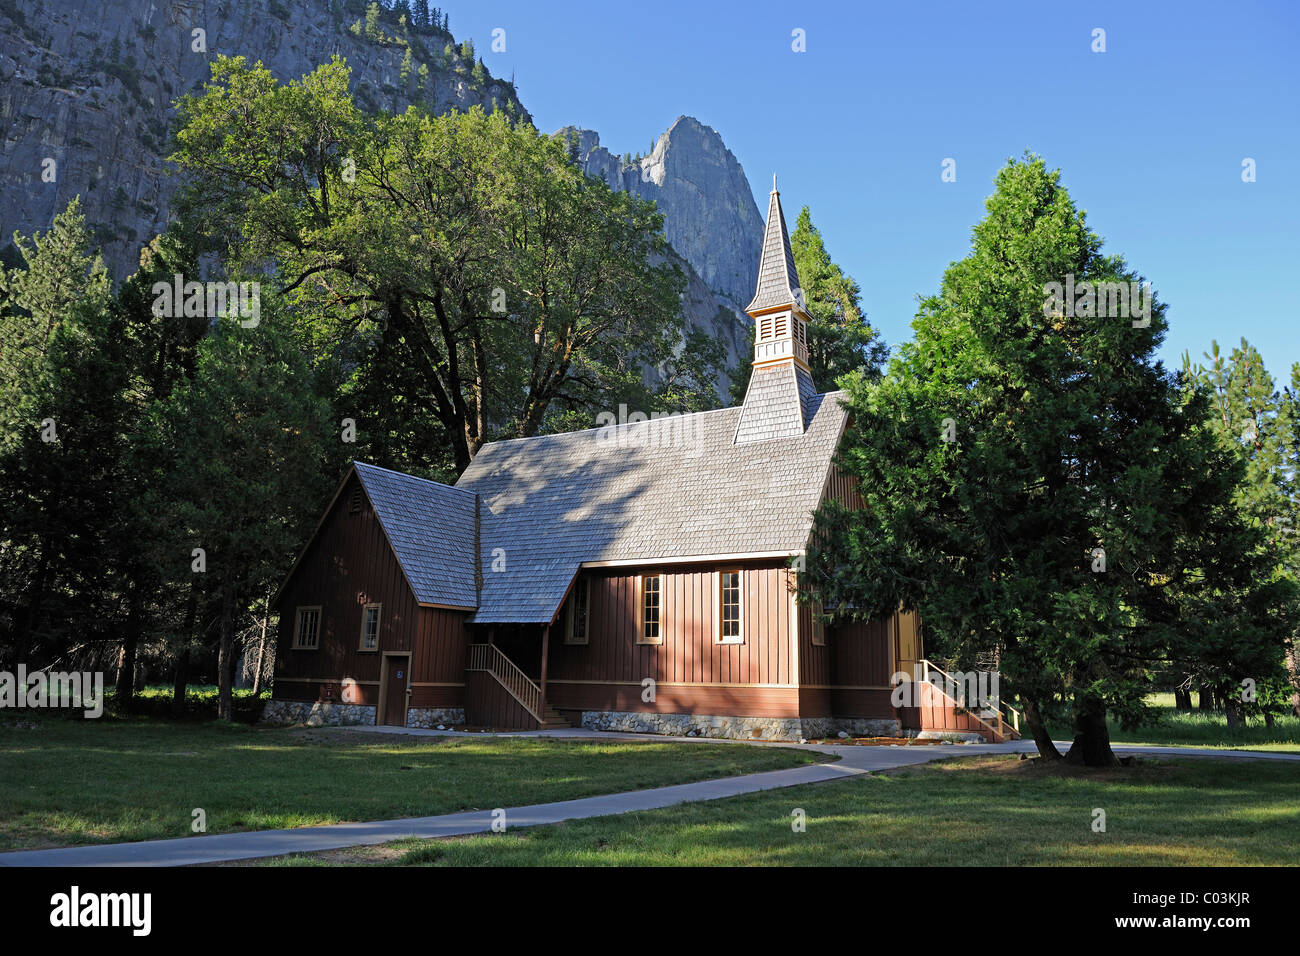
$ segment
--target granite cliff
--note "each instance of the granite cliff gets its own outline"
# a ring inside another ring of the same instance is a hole
[[[379,24],[367,23],[365,0],[58,0],[0,0],[0,249],[14,233],[48,228],[54,215],[78,194],[112,273],[120,279],[134,271],[141,247],[164,228],[178,182],[165,158],[176,97],[199,88],[209,75],[209,60],[219,53],[260,61],[281,80],[295,79],[336,54],[351,66],[357,101],[369,109],[400,110],[415,102],[439,112],[479,105],[531,119],[510,81],[492,77],[470,47],[456,42],[435,10],[433,23],[400,25],[388,12]],[[688,277],[683,307],[688,327],[702,329],[722,343],[728,371],[747,364],[751,324],[742,311],[754,287],[763,223],[742,168],[715,130],[685,115],[659,137],[650,155],[625,162],[601,147],[595,131],[568,130],[584,168],[616,187],[656,201],[665,218],[665,233]],[[725,400],[726,381],[718,381],[719,396]]]

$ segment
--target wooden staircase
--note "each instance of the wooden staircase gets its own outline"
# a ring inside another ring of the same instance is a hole
[[[1020,711],[1000,700],[991,701],[982,706],[966,706],[948,693],[944,686],[955,686],[959,683],[951,675],[928,660],[921,658],[921,681],[926,693],[937,695],[942,703],[942,708],[951,712],[967,729],[979,734],[988,742],[995,743],[1021,739],[1020,722]],[[940,674],[944,680],[940,682],[932,682],[931,671]],[[935,726],[929,730],[960,729]]]
[[[558,729],[571,729],[573,725],[551,706],[547,703],[544,713],[544,718],[541,723],[541,729],[545,730]]]
[[[544,704],[541,686],[527,675],[496,646],[487,644],[470,644],[467,670],[487,673],[537,722],[539,729],[568,729],[573,725],[548,704]]]

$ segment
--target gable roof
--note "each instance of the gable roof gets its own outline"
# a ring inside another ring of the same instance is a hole
[[[356,461],[354,467],[399,563],[419,603],[473,609],[478,605],[477,568],[477,499],[473,493],[454,487]]]
[[[764,309],[795,305],[803,306],[803,297],[776,185],[774,175],[755,295],[745,311],[751,314]]]
[[[742,409],[732,408],[584,431],[485,444],[458,481],[457,488],[480,495],[482,586],[475,623],[546,623],[553,620],[581,563],[648,561],[742,554],[795,554],[805,549],[830,465],[847,418],[836,391],[809,401],[810,420],[806,431],[738,444],[734,440]]]

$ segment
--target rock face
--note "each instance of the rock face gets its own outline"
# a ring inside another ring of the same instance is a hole
[[[209,62],[219,53],[260,61],[281,81],[296,79],[336,54],[347,59],[358,103],[370,109],[400,110],[417,101],[438,112],[480,105],[529,117],[510,82],[490,77],[440,28],[402,28],[388,18],[367,36],[363,0],[63,0],[0,0],[0,250],[14,233],[47,229],[56,213],[78,194],[112,273],[121,280],[137,268],[140,249],[164,228],[178,182],[165,158],[176,98],[200,88],[209,75]],[[752,321],[742,312],[754,291],[763,223],[742,167],[714,129],[684,115],[659,137],[651,153],[627,164],[603,148],[595,131],[573,130],[581,163],[612,186],[656,201],[665,218],[665,233],[688,277],[683,309],[688,328],[699,328],[723,344],[726,371],[714,385],[725,404],[730,373],[749,364]]]
[[[741,313],[754,294],[765,222],[755,202],[746,174],[717,131],[688,116],[681,116],[659,137],[652,152],[627,164],[600,145],[597,132],[567,128],[561,133],[576,135],[579,157],[588,172],[601,176],[613,187],[656,201],[665,219],[665,236],[719,298],[733,310]]]
[[[54,215],[79,194],[87,220],[96,228],[109,268],[118,279],[135,271],[140,248],[164,227],[176,182],[164,160],[175,98],[199,88],[210,76],[209,63],[219,53],[261,62],[282,81],[296,79],[338,54],[347,60],[358,102],[367,107],[399,110],[420,101],[438,112],[475,105],[509,107],[526,117],[510,83],[475,72],[473,59],[444,51],[452,36],[433,29],[402,29],[394,22],[380,22],[377,37],[351,31],[352,24],[365,18],[365,4],[356,0],[208,0],[59,0],[0,0],[0,246],[6,245],[13,233],[48,228]],[[402,70],[407,50],[412,54],[410,70]]]
[[[688,116],[681,116],[657,140],[651,154],[626,161],[603,148],[595,131],[568,127],[559,132],[570,138],[586,171],[604,179],[610,186],[656,202],[665,219],[665,234],[670,244],[692,267],[690,298],[698,299],[697,279],[710,291],[713,302],[687,308],[687,325],[707,328],[725,346],[728,372],[745,368],[751,360],[752,321],[743,311],[755,292],[764,224],[744,171],[717,131]],[[720,385],[719,393],[725,404],[726,388]]]

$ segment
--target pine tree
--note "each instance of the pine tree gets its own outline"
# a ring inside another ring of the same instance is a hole
[[[1232,495],[1245,474],[1240,462],[1203,426],[1209,402],[1201,391],[1189,395],[1154,356],[1166,330],[1164,304],[1149,299],[1146,320],[1071,313],[1053,306],[1049,283],[1140,282],[1119,256],[1107,256],[1058,179],[1037,157],[1004,166],[968,256],[946,270],[940,292],[924,301],[913,325],[916,339],[902,346],[880,382],[855,372],[845,378],[854,425],[842,450],[843,468],[856,477],[866,508],[850,512],[831,504],[822,510],[808,568],[824,607],[852,616],[882,617],[902,606],[921,609],[931,653],[944,653],[972,670],[978,660],[999,659],[1001,674],[1022,701],[1041,755],[1057,757],[1043,717],[1055,701],[1068,701],[1076,732],[1068,758],[1095,767],[1115,764],[1106,722],[1108,712],[1130,726],[1141,720],[1152,671],[1180,658],[1214,656],[1220,672],[1254,676],[1289,633],[1295,595],[1275,576],[1260,537],[1233,505]]]

